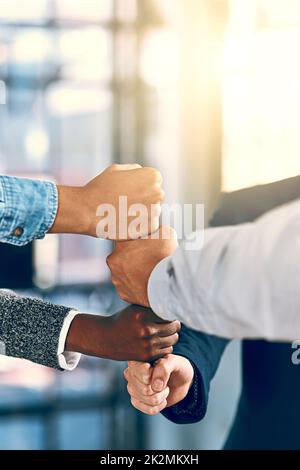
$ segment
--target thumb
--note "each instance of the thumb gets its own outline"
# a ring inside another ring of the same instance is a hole
[[[157,393],[163,391],[166,387],[168,383],[170,376],[172,372],[172,361],[170,361],[167,357],[157,361],[152,372],[151,385],[152,390]]]

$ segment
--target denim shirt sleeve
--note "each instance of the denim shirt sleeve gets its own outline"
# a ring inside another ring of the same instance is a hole
[[[53,224],[56,216],[58,205],[58,197],[56,185],[48,181],[33,180],[6,176],[0,176],[0,242],[8,243],[13,245],[22,246],[27,244],[33,240],[43,238]]]

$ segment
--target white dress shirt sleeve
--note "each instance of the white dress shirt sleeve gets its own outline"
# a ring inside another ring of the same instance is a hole
[[[226,338],[263,338],[271,340],[292,341],[300,337],[300,199],[270,212],[253,223],[232,227],[210,228],[205,231],[204,245],[193,251],[187,250],[184,242],[173,256],[162,261],[153,271],[148,284],[148,294],[151,307],[158,315],[167,320],[177,319],[194,329]]]
[[[65,351],[65,345],[68,333],[72,322],[76,316],[81,313],[73,310],[65,317],[62,329],[60,334],[57,354],[60,367],[65,370],[72,371],[76,368],[79,362],[81,357],[80,353],[73,352],[69,352]]]

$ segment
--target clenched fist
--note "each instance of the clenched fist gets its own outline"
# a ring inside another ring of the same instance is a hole
[[[123,310],[109,317],[104,317],[96,315],[80,314],[76,316],[71,325],[66,343],[66,351],[78,352],[89,355],[121,361],[127,360],[144,361],[152,361],[171,353],[178,340],[178,333],[180,329],[180,324],[178,321],[170,322],[165,322],[158,318],[151,310],[136,306],[129,306]]]
[[[74,187],[58,186],[58,210],[55,222],[50,232],[55,233],[75,233],[113,240],[130,240],[145,236],[158,229],[161,210],[161,203],[164,197],[161,174],[155,168],[142,167],[136,164],[130,165],[112,165],[86,185],[82,187]]]
[[[154,238],[141,239],[133,241],[116,243],[114,252],[107,258],[107,262],[112,274],[112,281],[115,286],[120,297],[127,302],[148,307],[149,303],[147,291],[149,278],[153,270],[158,263],[165,258],[173,254],[178,245],[176,233],[171,227],[161,227],[157,233],[153,234]]]
[[[173,406],[183,400],[187,395],[193,383],[194,375],[194,370],[192,365],[187,358],[171,354],[159,360],[152,366],[148,363],[129,362],[128,367],[124,372],[124,376],[128,383],[127,389],[131,397],[131,402],[134,407],[146,414],[153,415],[157,414],[167,407]]]

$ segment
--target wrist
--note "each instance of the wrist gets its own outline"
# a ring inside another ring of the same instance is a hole
[[[99,326],[101,317],[94,315],[82,314],[78,314],[71,323],[69,331],[67,337],[66,341],[65,350],[68,351],[76,352],[88,355],[96,356],[98,352],[97,347],[97,343],[101,341],[101,330]]]
[[[182,374],[183,370],[187,380],[186,379],[186,384],[190,390],[191,386],[192,387],[194,381],[195,371],[194,367],[191,361],[185,357],[184,356],[176,355],[175,353],[176,361],[175,372]]]
[[[110,337],[110,324],[109,317],[87,314],[79,314],[74,319],[70,327],[66,342],[66,351],[77,352],[86,355],[104,358],[111,358],[113,354],[112,348],[114,347]]]
[[[63,186],[57,185],[58,197],[58,208],[55,220],[53,225],[49,232],[56,233],[89,234],[89,220],[84,202],[83,193],[83,187],[75,187]]]

